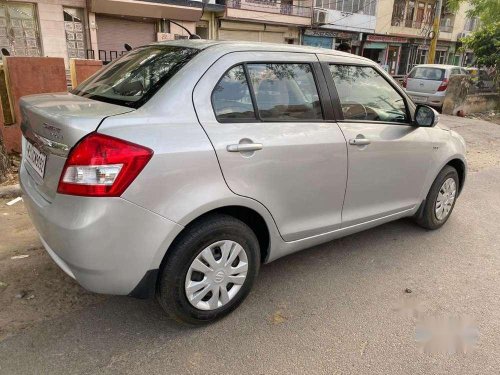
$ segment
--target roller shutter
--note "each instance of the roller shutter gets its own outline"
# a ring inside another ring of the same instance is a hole
[[[118,51],[118,53],[124,51],[124,44],[127,43],[134,47],[136,47],[156,41],[156,31],[154,22],[140,21],[112,17],[100,15],[96,15],[98,49],[106,51]]]

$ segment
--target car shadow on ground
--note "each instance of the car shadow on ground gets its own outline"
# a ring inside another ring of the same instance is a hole
[[[400,256],[404,256],[404,246],[395,246],[396,243],[404,242],[405,238],[426,237],[433,233],[419,228],[410,219],[403,219],[356,234],[303,250],[262,266],[252,293],[239,309],[232,313],[227,319],[245,319],[245,314],[253,311],[247,311],[247,305],[257,306],[257,311],[269,316],[273,313],[268,304],[279,307],[282,301],[293,299],[293,284],[314,284],[316,278],[323,274],[334,282],[336,277],[344,278],[343,272],[352,272],[353,268],[360,267],[367,262],[373,262],[376,257],[377,264],[388,267],[397,262],[398,250]],[[197,329],[197,327],[181,324],[167,317],[155,299],[142,300],[123,296],[111,296],[105,301],[47,323],[51,326],[58,325],[77,324],[93,340],[100,335],[115,335],[122,336],[128,333],[150,335],[161,334],[174,338]],[[60,333],[71,327],[61,327]],[[384,252],[385,247],[388,251]]]

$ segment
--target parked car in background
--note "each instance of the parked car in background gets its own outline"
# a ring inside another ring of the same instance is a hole
[[[403,86],[408,94],[416,104],[425,104],[441,110],[443,105],[450,78],[455,75],[467,75],[465,68],[451,65],[429,64],[423,64],[414,67],[403,81]]]
[[[340,52],[277,44],[184,40],[140,47],[119,58],[70,93],[34,95],[21,99],[23,151],[20,179],[28,211],[50,256],[63,270],[90,291],[139,297],[155,295],[163,308],[175,319],[194,324],[214,321],[232,311],[247,297],[261,265],[302,249],[404,217],[412,217],[426,229],[439,229],[449,218],[466,178],[465,141],[456,133],[438,124],[438,114],[431,107],[416,105],[380,66],[368,59]]]

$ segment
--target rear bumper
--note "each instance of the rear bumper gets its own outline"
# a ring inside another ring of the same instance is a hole
[[[444,92],[440,92],[433,94],[429,94],[420,92],[406,91],[406,92],[413,100],[416,104],[423,104],[431,106],[440,107],[443,105],[445,97],[445,90]]]
[[[48,253],[61,269],[76,280],[85,288],[93,292],[110,294],[127,295],[132,293],[150,270],[158,269],[161,260],[172,239],[182,230],[182,226],[121,198],[89,198],[57,194],[50,204],[36,190],[34,181],[22,165],[20,172],[20,182],[28,212],[37,230]]]

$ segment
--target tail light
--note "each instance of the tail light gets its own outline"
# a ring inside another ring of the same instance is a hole
[[[402,86],[404,87],[402,88],[406,88],[407,86],[407,81],[408,77],[406,75],[403,80]]]
[[[447,78],[444,78],[437,90],[438,91],[445,91],[447,89],[448,83],[449,82]]]
[[[120,196],[139,174],[152,157],[153,151],[145,147],[120,139],[97,133],[91,133],[80,141],[71,151],[65,165],[59,182],[58,193],[81,196],[112,197]]]

